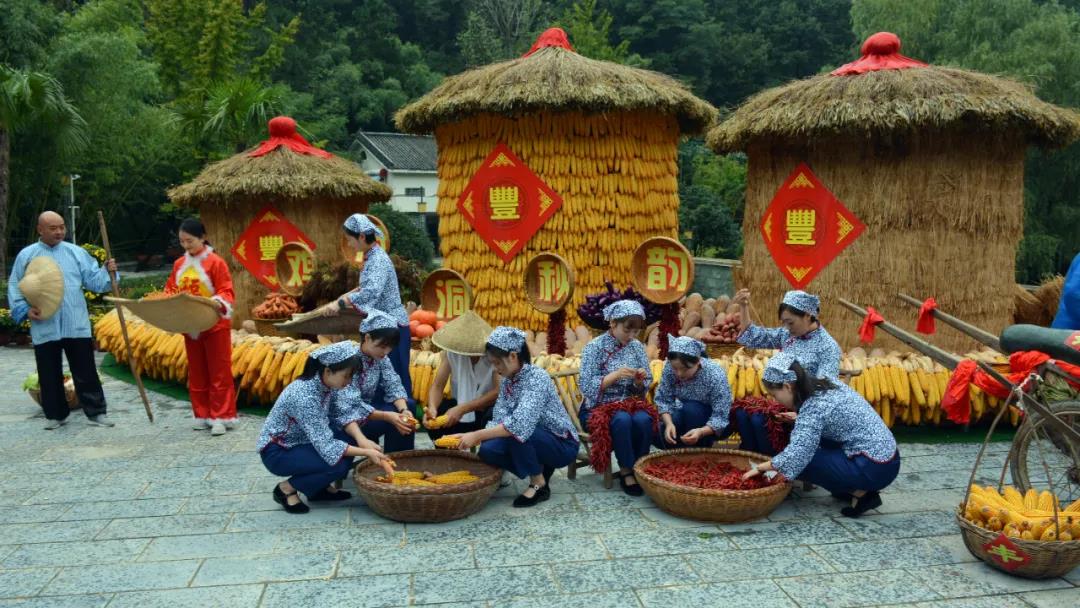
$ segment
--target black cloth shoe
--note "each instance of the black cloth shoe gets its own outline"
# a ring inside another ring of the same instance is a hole
[[[538,486],[531,484],[530,487],[534,489],[535,493],[532,497],[526,497],[524,494],[517,496],[513,502],[513,507],[518,508],[526,508],[531,507],[550,498],[550,488],[546,485],[542,486]]]
[[[841,510],[841,514],[846,517],[856,518],[868,511],[879,507],[883,504],[878,492],[868,492],[858,499],[854,506],[845,507]]]
[[[632,485],[627,484],[626,480],[627,474],[623,474],[616,472],[615,474],[619,480],[619,484],[623,492],[630,496],[637,497],[641,496],[645,493],[639,482]]]
[[[352,496],[350,492],[342,490],[331,492],[325,488],[314,495],[309,497],[309,500],[314,502],[321,501],[342,501],[350,499]]]
[[[852,494],[843,492],[838,492],[830,494],[835,500],[847,503],[850,503],[854,497]]]
[[[297,492],[286,493],[281,489],[279,485],[275,485],[273,496],[274,500],[283,506],[285,511],[292,514],[304,514],[310,511],[309,507],[301,501],[296,504],[289,504],[288,497],[297,495]]]

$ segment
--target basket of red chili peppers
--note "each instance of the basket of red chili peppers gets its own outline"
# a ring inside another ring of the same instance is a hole
[[[778,475],[771,480],[762,475],[746,480],[741,477],[750,467],[750,461],[761,462],[768,460],[768,456],[741,450],[713,448],[691,448],[654,452],[639,459],[634,468],[634,474],[644,491],[663,510],[674,515],[690,519],[728,523],[737,523],[766,517],[783,501],[791,490],[792,483]]]

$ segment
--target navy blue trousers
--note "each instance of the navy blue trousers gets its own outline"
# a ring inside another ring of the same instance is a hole
[[[527,441],[521,442],[513,437],[501,437],[481,442],[478,455],[483,462],[510,472],[522,479],[569,465],[576,458],[579,447],[578,441],[573,437],[561,438],[547,430],[538,427]]]
[[[655,444],[662,449],[668,449],[688,447],[711,447],[717,440],[722,439],[731,433],[730,427],[725,428],[720,436],[713,435],[700,439],[696,445],[685,445],[680,438],[688,431],[705,426],[711,416],[712,410],[710,405],[704,402],[695,400],[680,400],[681,407],[672,409],[671,414],[672,420],[676,428],[676,444],[668,444],[663,436],[663,430],[657,437]]]
[[[778,452],[768,437],[765,414],[759,412],[752,414],[742,409],[738,409],[734,412],[740,436],[740,449],[770,456],[775,456]]]
[[[334,482],[345,477],[353,463],[353,457],[344,457],[333,465],[327,464],[310,443],[286,449],[277,444],[271,443],[260,453],[263,464],[271,474],[288,478],[289,483],[298,491],[309,497],[328,487]],[[351,445],[355,445],[355,441],[340,430],[334,432],[334,437]]]
[[[411,410],[415,402],[411,397],[412,393],[412,388],[411,377],[409,371],[409,364],[411,344],[411,338],[410,325],[398,325],[399,335],[399,343],[389,355],[393,369],[399,376],[405,391]],[[381,398],[376,401],[382,401]]]
[[[638,459],[648,453],[653,439],[653,420],[645,411],[638,411],[631,414],[624,411],[614,413],[609,423],[612,448],[620,468],[632,468]],[[578,412],[583,429],[588,429],[588,420],[591,414],[591,409],[583,409]]]
[[[403,436],[390,422],[379,420],[380,421],[368,420],[360,427],[365,437],[376,443],[382,438],[384,451],[386,454],[414,449],[415,441],[415,432]],[[392,403],[377,403],[373,405],[376,410],[390,412],[396,414],[397,410]]]

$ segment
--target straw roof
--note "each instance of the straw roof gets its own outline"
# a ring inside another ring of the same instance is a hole
[[[562,46],[545,46],[523,57],[481,67],[450,77],[428,94],[397,112],[395,120],[399,130],[412,133],[431,133],[437,126],[482,113],[509,115],[540,111],[554,112],[581,111],[588,113],[643,110],[676,116],[683,134],[699,134],[716,118],[717,110],[707,102],[696,97],[680,82],[663,74],[610,62],[590,59]]]
[[[291,142],[282,142],[272,127],[270,139],[257,149],[249,150],[205,167],[199,175],[189,183],[170,189],[167,194],[173,202],[181,206],[224,205],[248,202],[263,203],[284,200],[300,200],[304,199],[344,201],[358,205],[389,200],[393,192],[389,187],[372,179],[353,161],[324,153],[307,153],[294,151],[308,149],[294,141],[298,136],[290,136],[287,130],[279,135]]]
[[[813,138],[846,135],[878,136],[903,135],[916,131],[1019,132],[1031,143],[1045,147],[1062,147],[1080,138],[1080,113],[1044,102],[1036,97],[1028,86],[1008,79],[954,68],[929,66],[904,69],[885,69],[852,75],[820,75],[766,90],[752,97],[708,134],[708,144],[717,154],[743,150],[753,141],[805,141]]]

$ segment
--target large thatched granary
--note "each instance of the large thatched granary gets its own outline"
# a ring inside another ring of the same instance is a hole
[[[392,194],[388,187],[371,179],[354,162],[313,149],[295,133],[295,122],[285,116],[270,120],[270,139],[256,151],[249,150],[205,167],[194,180],[168,191],[169,198],[177,205],[197,209],[219,254],[227,261],[233,277],[236,300],[233,321],[235,327],[251,317],[250,309],[261,302],[270,290],[244,267],[229,250],[265,205],[272,205],[314,242],[316,258],[325,261],[342,261],[340,248],[343,221],[352,213],[365,212],[370,203],[388,201]]]
[[[900,39],[882,32],[866,40],[861,59],[833,72],[769,89],[752,97],[709,133],[708,143],[718,154],[744,150],[748,156],[744,253],[740,281],[752,290],[758,306],[777,302],[789,286],[775,266],[756,227],[777,189],[800,162],[806,162],[828,189],[868,226],[865,233],[805,288],[822,296],[824,324],[844,347],[855,346],[860,321],[836,303],[838,297],[875,307],[889,320],[913,330],[916,314],[894,298],[901,291],[920,299],[931,296],[946,310],[994,333],[1012,321],[1015,257],[1023,229],[1024,161],[1027,146],[1062,147],[1080,138],[1080,114],[1041,101],[1025,85],[1002,78],[954,68],[930,66],[899,56]],[[945,347],[965,353],[974,343],[946,328],[933,340]]]
[[[462,273],[475,290],[474,310],[493,324],[511,324],[536,330],[546,327],[546,316],[530,308],[521,289],[526,261],[541,251],[555,251],[573,266],[577,279],[569,323],[577,323],[573,312],[588,294],[602,291],[605,279],[629,286],[632,251],[650,236],[676,236],[678,221],[677,146],[681,135],[701,133],[714,118],[716,110],[669,76],[585,57],[574,52],[560,29],[547,31],[526,56],[476,69],[448,78],[430,93],[397,113],[397,126],[408,133],[434,133],[438,147],[438,197],[439,233],[446,266]],[[486,157],[499,144],[506,144],[535,174],[563,199],[563,205],[508,263],[504,263],[458,212],[457,201]]]

